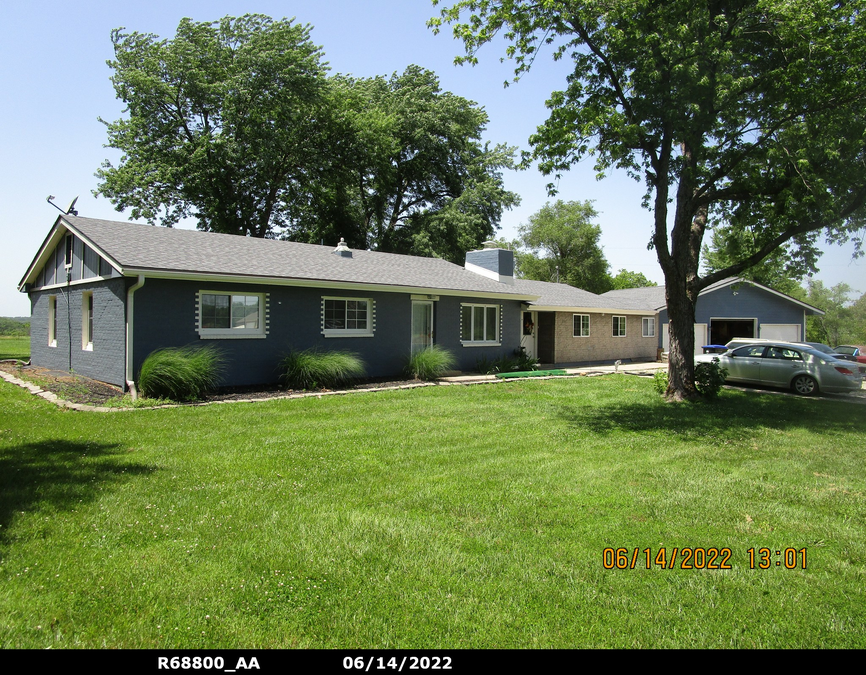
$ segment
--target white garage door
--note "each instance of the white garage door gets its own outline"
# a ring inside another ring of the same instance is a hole
[[[707,344],[707,324],[694,324],[695,340],[695,356],[703,353],[702,345]],[[665,323],[663,326],[663,351],[669,351],[669,324]]]
[[[801,338],[800,334],[801,330],[800,324],[761,324],[759,330],[760,334],[760,338],[764,339],[777,340],[791,342],[799,342]]]

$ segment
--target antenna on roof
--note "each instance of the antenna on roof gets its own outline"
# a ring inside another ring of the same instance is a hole
[[[53,195],[49,195],[46,200],[50,204],[66,215],[78,215],[78,212],[73,209],[79,197],[77,196],[74,198],[65,210],[59,207],[52,201],[56,197]]]

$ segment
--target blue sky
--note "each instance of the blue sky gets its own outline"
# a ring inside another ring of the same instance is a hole
[[[35,0],[3,3],[0,14],[5,36],[0,45],[0,201],[5,214],[0,223],[0,316],[29,316],[29,300],[15,288],[59,212],[45,202],[50,193],[62,207],[78,194],[79,215],[126,221],[106,199],[91,196],[97,184],[94,172],[106,158],[117,164],[119,153],[103,147],[107,134],[98,119],[115,120],[122,116],[122,104],[115,98],[106,61],[113,56],[109,32],[118,27],[172,38],[181,17],[204,21],[252,13],[295,18],[300,23],[313,25],[312,40],[322,47],[332,71],[360,76],[389,75],[414,63],[437,72],[443,89],[480,103],[490,116],[485,140],[527,148],[527,138],[546,117],[544,103],[550,92],[563,86],[567,65],[540,57],[533,70],[514,86],[502,87],[513,71],[512,64],[499,62],[503,51],[492,44],[481,51],[478,67],[454,67],[453,58],[463,51],[447,30],[436,37],[425,23],[437,11],[428,0],[322,0],[318,2],[222,0],[203,2],[180,0],[57,2]],[[560,181],[558,199],[594,200],[603,234],[601,244],[614,273],[621,268],[641,272],[659,284],[664,280],[653,252],[645,248],[651,233],[651,213],[641,208],[642,186],[618,171],[598,182],[590,162],[573,169]],[[550,180],[534,170],[506,174],[506,187],[522,196],[521,206],[504,215],[500,235],[515,238],[517,227],[551,199],[544,188]],[[866,291],[866,261],[852,261],[853,245],[827,247],[817,277],[830,286],[844,281],[861,293]]]

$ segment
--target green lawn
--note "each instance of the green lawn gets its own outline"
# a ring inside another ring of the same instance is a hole
[[[862,405],[724,390],[717,405],[665,405],[646,379],[613,376],[422,389],[262,403],[104,413],[68,412],[0,381],[0,648],[135,647],[147,648],[258,647],[456,648],[461,647],[866,647],[866,419]],[[643,550],[730,547],[730,570],[646,568]],[[749,547],[807,549],[807,568],[749,569]],[[604,569],[603,550],[608,547],[641,550],[635,569]]]
[[[0,336],[0,360],[9,359],[18,359],[27,360],[30,355],[30,337],[26,336],[20,337],[16,336],[14,337]]]

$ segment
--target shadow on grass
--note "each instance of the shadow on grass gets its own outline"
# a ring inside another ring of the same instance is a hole
[[[10,526],[16,516],[33,508],[38,504],[44,504],[48,510],[66,511],[94,499],[106,488],[125,481],[131,476],[145,475],[155,470],[151,467],[123,460],[121,445],[90,442],[75,442],[59,439],[19,445],[3,450],[0,459],[0,543],[10,536]]]
[[[756,430],[769,428],[781,430],[803,429],[817,433],[838,432],[866,433],[866,420],[857,409],[852,411],[851,407],[784,396],[764,396],[760,395],[724,393],[719,400],[706,402],[672,404],[650,399],[645,403],[615,403],[602,406],[588,406],[561,407],[558,411],[559,416],[571,424],[601,435],[625,432],[662,433],[684,441],[704,442],[711,437],[740,441],[750,438]]]

